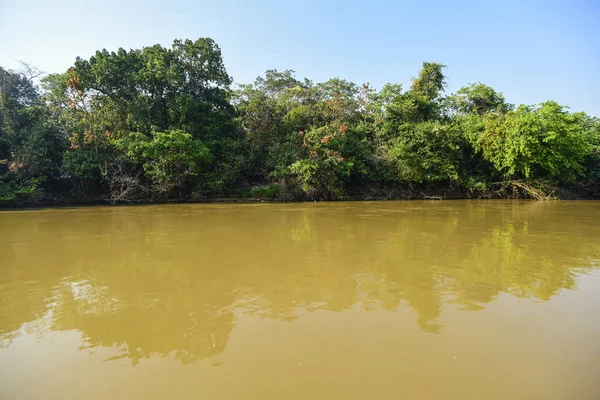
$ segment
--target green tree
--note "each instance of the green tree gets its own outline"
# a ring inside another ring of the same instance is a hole
[[[512,105],[506,103],[503,94],[496,92],[493,88],[481,83],[471,84],[460,89],[450,99],[453,108],[460,114],[473,114],[481,116],[489,112],[503,113],[513,108]]]
[[[174,130],[165,132],[152,132],[151,137],[138,133],[133,133],[114,141],[115,146],[122,151],[131,162],[141,165],[147,178],[150,182],[151,190],[159,195],[167,194],[176,188],[180,188],[187,183],[189,179],[197,176],[200,171],[200,167],[210,162],[210,151],[200,140],[192,138],[190,134],[180,130]]]
[[[49,113],[40,100],[39,92],[33,81],[40,74],[25,65],[28,74],[0,69],[0,197],[2,202],[22,202],[37,201],[57,183],[60,177],[61,154],[66,145],[66,140],[50,122]]]
[[[600,122],[582,113],[571,113],[554,102],[516,108],[498,91],[482,83],[470,84],[447,96],[443,64],[426,61],[406,91],[400,84],[387,83],[378,91],[367,84],[359,85],[336,77],[320,83],[297,78],[292,70],[269,70],[253,82],[231,90],[232,78],[227,74],[218,45],[210,38],[174,41],[170,47],[155,45],[132,50],[98,51],[88,59],[76,58],[74,65],[63,73],[44,76],[40,89],[35,83],[37,75],[30,67],[24,74],[0,68],[0,198],[15,204],[45,200],[61,202],[105,199],[114,202],[198,198],[267,192],[281,199],[329,199],[389,197],[427,187],[469,196],[504,196],[496,187],[524,187],[539,183],[556,185],[590,195],[600,192]]]
[[[422,68],[417,77],[414,79],[410,88],[410,92],[422,97],[430,101],[434,101],[438,99],[441,94],[444,90],[446,85],[445,77],[442,70],[446,66],[438,63],[424,62],[423,61]]]
[[[483,130],[477,138],[476,143],[486,159],[508,178],[554,178],[560,180],[572,180],[583,171],[583,161],[590,150],[590,144],[583,131],[584,113],[570,113],[555,102],[546,102],[536,107],[519,106],[516,110],[501,114],[486,114],[483,120]]]
[[[441,181],[445,180],[456,181],[460,178],[460,164],[462,160],[462,152],[461,148],[464,144],[461,134],[455,125],[441,123],[436,121],[413,124],[407,124],[401,127],[398,136],[390,141],[389,154],[391,161],[397,170],[398,177],[401,181],[409,183],[413,182],[417,183]]]

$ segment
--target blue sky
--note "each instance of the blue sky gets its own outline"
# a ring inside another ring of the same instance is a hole
[[[76,56],[89,57],[98,49],[136,48],[157,43],[167,46],[176,38],[212,37],[221,46],[227,70],[239,84],[249,82],[268,69],[294,69],[297,76],[319,81],[338,76],[358,83],[369,82],[378,88],[387,82],[409,84],[424,60],[447,64],[448,91],[452,92],[470,82],[483,82],[504,93],[509,102],[531,104],[551,99],[577,110],[600,117],[600,0],[538,1],[534,0],[472,1],[284,1],[234,1],[222,0],[202,1],[106,0],[102,1],[0,0],[0,66],[18,68],[17,59],[29,62],[48,72],[62,72],[72,64]]]

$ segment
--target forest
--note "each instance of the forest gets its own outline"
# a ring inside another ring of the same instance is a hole
[[[43,75],[25,64],[22,72],[0,68],[0,207],[73,204],[190,201],[282,201],[483,198],[592,198],[600,196],[600,119],[550,101],[532,105],[510,105],[501,93],[482,83],[471,83],[452,93],[447,93],[443,64],[425,61],[408,88],[391,82],[380,89],[335,78],[322,83],[296,77],[293,71],[268,70],[251,84],[235,84],[226,71],[219,46],[210,38],[193,40],[175,40],[169,49],[159,45],[130,50],[98,51],[89,59],[78,58],[64,73]]]

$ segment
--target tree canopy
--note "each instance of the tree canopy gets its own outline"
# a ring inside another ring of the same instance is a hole
[[[46,203],[124,202],[208,199],[212,197],[256,197],[283,200],[324,200],[411,197],[543,197],[550,193],[574,193],[578,196],[600,195],[600,120],[584,113],[574,113],[555,102],[515,106],[507,102],[501,93],[482,83],[473,83],[448,94],[443,64],[426,61],[406,91],[400,84],[388,83],[378,90],[367,84],[357,84],[336,77],[322,83],[296,77],[293,70],[269,70],[252,83],[235,85],[226,71],[219,46],[210,38],[175,40],[169,48],[158,45],[129,50],[100,50],[88,59],[78,58],[64,73],[45,76],[40,83],[32,73],[0,69],[0,206]]]

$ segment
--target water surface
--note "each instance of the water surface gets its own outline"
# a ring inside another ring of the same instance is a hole
[[[600,202],[411,201],[400,202],[238,205],[176,205],[58,209],[0,212],[0,399],[161,399],[166,398],[243,399],[600,399]]]

